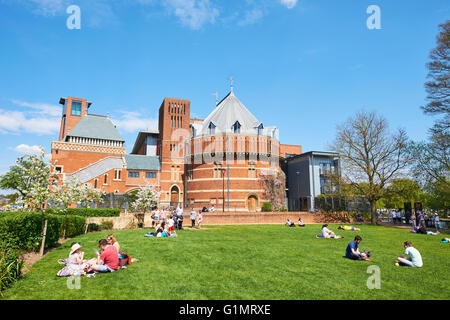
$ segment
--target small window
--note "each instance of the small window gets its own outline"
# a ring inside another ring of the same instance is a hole
[[[62,172],[62,167],[61,166],[57,166],[56,165],[55,170],[57,174],[61,174]]]
[[[236,133],[240,133],[240,130],[241,126],[239,122],[237,121],[236,121],[232,128],[233,132]]]
[[[104,184],[107,184],[107,176],[109,175],[105,174],[104,177]]]
[[[156,179],[156,172],[146,172],[146,178],[149,179]]]
[[[115,180],[120,180],[121,178],[121,170],[115,170]]]
[[[97,189],[98,185],[98,179],[95,179],[94,182],[94,188]]]
[[[214,133],[215,135],[215,130],[216,126],[211,122],[208,128],[209,128],[209,134],[213,135]]]
[[[138,178],[140,177],[140,173],[138,172],[128,172],[128,177],[131,178]]]
[[[258,135],[262,135],[263,134],[263,130],[264,128],[262,123],[258,126],[257,131],[258,131]]]
[[[81,116],[81,109],[82,103],[80,102],[72,101],[71,110],[71,115],[74,116]]]

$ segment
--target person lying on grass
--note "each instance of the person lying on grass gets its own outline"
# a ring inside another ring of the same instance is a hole
[[[301,227],[305,227],[306,226],[303,222],[301,218],[299,216],[298,222],[298,226]]]
[[[93,270],[99,272],[113,272],[119,269],[119,258],[117,248],[112,245],[108,244],[107,239],[101,239],[99,242],[99,247],[102,252],[101,254],[97,252],[97,256],[96,263],[92,267]]]
[[[349,242],[348,247],[347,245],[345,256],[349,259],[355,260],[359,260],[372,261],[368,258],[370,257],[370,252],[360,251],[359,250],[359,245],[362,240],[362,239],[358,234],[354,239],[354,241]]]
[[[422,258],[420,252],[412,246],[411,242],[409,241],[405,241],[404,244],[405,251],[403,257],[398,257],[395,263],[395,266],[399,266],[422,267],[423,265]]]
[[[437,232],[427,231],[425,227],[422,225],[418,226],[415,226],[411,232],[412,233],[424,234],[431,235],[437,235],[441,233],[438,230]]]
[[[285,224],[290,227],[295,227],[295,225],[292,220],[290,220],[289,218],[287,219]]]
[[[345,226],[339,226],[338,228],[339,230],[352,231],[360,231],[360,228],[356,228],[353,226],[349,226],[343,225]]]
[[[336,235],[333,231],[332,231],[328,229],[328,224],[324,224],[322,227],[322,237],[327,238],[344,238],[341,236]]]

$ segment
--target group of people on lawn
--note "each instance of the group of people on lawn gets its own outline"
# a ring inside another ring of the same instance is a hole
[[[113,234],[109,234],[107,238],[99,240],[99,248],[101,252],[96,251],[96,257],[89,260],[84,259],[85,252],[81,251],[82,245],[78,242],[72,243],[70,253],[67,260],[63,261],[67,266],[57,274],[61,276],[61,271],[66,271],[65,275],[87,275],[88,273],[99,272],[103,273],[106,272],[114,272],[122,267],[126,264],[131,263],[131,258],[125,253],[120,251],[120,245]]]
[[[403,245],[405,249],[403,257],[398,257],[394,264],[396,266],[423,267],[423,263],[421,255],[417,249],[413,247],[411,241],[405,241]],[[361,236],[357,235],[354,240],[348,243],[345,253],[345,257],[352,260],[357,260],[370,261],[370,251],[359,251],[359,245],[362,240]],[[343,236],[337,235],[328,228],[328,224],[324,224],[321,229],[322,233],[316,237],[323,238],[343,238]],[[350,231],[360,231],[360,228],[344,225],[338,227],[339,230]],[[423,226],[415,227],[414,232],[426,234],[439,234],[439,232],[435,233],[428,231],[423,231]],[[285,224],[290,227],[295,227],[295,224],[288,218]],[[449,243],[449,238],[443,238],[442,243]],[[299,217],[299,226],[305,226]],[[416,227],[419,231],[416,231]]]
[[[183,230],[183,209],[181,205],[180,205],[174,209],[170,208],[167,210],[155,208],[152,212],[152,227],[155,227],[156,233],[158,229],[162,232],[167,231],[168,234],[171,234],[175,232],[175,230]],[[196,221],[197,219],[198,228],[200,228],[202,223],[203,217],[203,212],[214,212],[215,210],[214,205],[209,209],[205,207],[197,212],[193,207],[190,213],[191,227],[195,227]],[[166,227],[166,223],[167,221],[167,229]]]

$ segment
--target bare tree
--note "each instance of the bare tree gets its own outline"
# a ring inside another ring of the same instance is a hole
[[[402,169],[406,167],[409,161],[406,148],[408,139],[404,130],[400,129],[394,134],[390,134],[387,120],[383,117],[378,115],[374,112],[367,112],[361,111],[341,125],[337,126],[337,134],[334,143],[331,147],[334,151],[340,154],[341,159],[342,179],[356,189],[363,196],[367,198],[371,206],[372,225],[377,223],[376,203],[383,195],[385,186],[399,175]]]

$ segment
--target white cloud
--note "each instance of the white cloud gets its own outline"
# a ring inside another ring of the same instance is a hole
[[[258,20],[262,19],[264,15],[261,9],[256,8],[252,10],[246,12],[244,19],[238,22],[239,27],[240,26],[243,26],[253,24],[257,22]]]
[[[295,7],[298,1],[299,0],[279,0],[281,4],[285,6],[289,9],[291,9]]]
[[[47,115],[55,117],[60,117],[62,112],[62,106],[60,105],[54,105],[43,103],[31,103],[19,100],[13,99],[12,98],[11,102],[18,106],[26,107],[31,108],[35,110],[40,114]]]
[[[31,133],[41,135],[48,135],[58,133],[60,128],[61,108],[60,106],[41,103],[31,103],[18,100],[10,100],[17,106],[33,109],[27,112],[21,111],[16,111],[0,109],[0,133],[7,134],[19,134],[23,132]]]
[[[112,119],[110,120],[116,125],[118,130],[129,133],[137,133],[138,131],[149,130],[158,130],[158,119],[152,118],[146,118],[142,117],[140,113],[134,112],[121,112],[123,117]]]
[[[16,146],[13,150],[21,154],[25,154],[32,155],[34,154],[39,155],[41,152],[41,146],[35,145],[32,146],[24,144],[19,144],[21,145]]]
[[[169,11],[179,18],[182,24],[187,26],[195,30],[200,29],[204,24],[209,23],[214,23],[216,18],[219,14],[219,10],[213,7],[212,6],[209,0],[165,0],[164,2],[165,6],[169,9]]]

